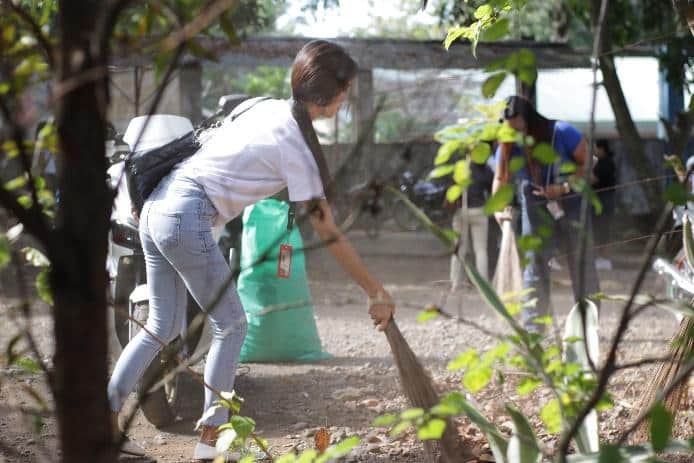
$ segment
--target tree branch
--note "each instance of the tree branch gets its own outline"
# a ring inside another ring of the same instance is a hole
[[[54,67],[53,48],[41,30],[40,26],[36,23],[29,13],[11,0],[0,0],[4,6],[19,16],[22,21],[29,27],[43,50],[47,61],[50,67]]]
[[[162,48],[163,51],[169,51],[174,49],[197,35],[201,31],[205,29],[213,21],[227,10],[237,4],[238,0],[217,0],[200,13],[195,19],[187,24],[178,31],[172,34],[163,41]]]
[[[30,208],[24,208],[18,201],[18,197],[3,187],[0,187],[0,204],[11,211],[27,228],[30,232],[40,240],[44,245],[48,243],[49,236],[48,231],[48,227],[44,219],[38,199],[35,182],[31,170],[31,166],[24,147],[22,129],[12,117],[11,113],[4,99],[0,96],[0,113],[2,113],[3,117],[10,126],[13,140],[18,150],[23,167],[28,177],[28,181],[33,203]]]

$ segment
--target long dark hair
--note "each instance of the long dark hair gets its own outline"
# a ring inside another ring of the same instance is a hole
[[[347,88],[357,72],[357,64],[342,47],[334,43],[323,40],[315,40],[306,44],[296,56],[292,66],[291,81],[293,103],[292,108],[292,113],[299,126],[303,137],[313,155],[318,167],[326,196],[329,200],[333,195],[333,185],[322,148],[315,132],[306,104],[311,103],[320,106],[327,106],[342,92]]]
[[[504,110],[504,118],[509,119],[519,115],[523,118],[527,125],[528,135],[532,136],[536,143],[544,142],[551,143],[552,141],[553,130],[555,121],[546,118],[537,112],[534,106],[526,99],[520,96],[515,95],[507,98],[506,102],[506,106]]]

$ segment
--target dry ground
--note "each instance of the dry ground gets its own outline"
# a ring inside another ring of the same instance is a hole
[[[255,419],[260,433],[269,440],[274,452],[281,453],[291,448],[303,449],[312,445],[312,433],[317,427],[328,426],[334,439],[355,434],[364,439],[347,461],[421,462],[421,448],[409,433],[396,440],[387,439],[385,430],[370,427],[372,419],[386,411],[396,412],[406,406],[399,387],[397,375],[384,335],[374,331],[365,310],[365,300],[356,286],[348,281],[322,250],[309,254],[308,265],[317,323],[324,349],[334,355],[333,359],[311,364],[248,364],[243,367],[236,384],[237,392],[246,399],[243,413]],[[428,303],[439,303],[444,294],[449,261],[427,237],[392,235],[369,241],[355,233],[355,244],[364,254],[372,272],[385,282],[398,303],[397,319],[404,335],[429,370],[441,391],[461,390],[459,374],[446,371],[446,364],[457,354],[469,348],[484,349],[495,344],[491,337],[464,323],[441,319],[422,324],[416,324],[416,314]],[[15,409],[32,402],[22,388],[26,385],[42,388],[42,378],[14,369],[8,372],[13,378],[0,386],[0,442],[19,453],[13,456],[0,448],[0,462],[52,461],[56,455],[56,426],[50,417],[37,431]],[[188,462],[196,439],[193,426],[201,404],[201,390],[192,387],[190,394],[190,413],[174,426],[160,430],[149,424],[139,413],[129,434],[145,447],[151,460],[124,459],[124,461]],[[652,310],[644,313],[628,331],[627,339],[618,354],[621,361],[637,360],[646,355],[656,355],[666,352],[667,340],[675,333],[676,323],[672,315]],[[617,405],[601,415],[601,438],[611,441],[626,424],[653,368],[646,367],[617,374],[610,385]],[[548,396],[547,391],[539,391],[528,398],[519,399],[514,388],[516,378],[511,370],[504,385],[494,384],[475,397],[484,413],[504,428],[509,427],[502,403],[513,399],[537,422],[536,413]],[[616,256],[616,270],[600,273],[604,292],[626,293],[636,273],[638,258],[632,252]],[[491,331],[502,332],[503,325],[472,289],[466,289],[462,298],[462,316]],[[571,303],[567,271],[555,273],[553,303],[561,319],[565,316]],[[47,359],[51,357],[51,321],[46,309],[34,318],[34,330]],[[601,346],[604,351],[615,328],[619,304],[605,303],[601,312]],[[676,421],[679,435],[694,436],[693,392],[687,400],[688,410]],[[460,431],[475,445],[483,446],[481,434],[465,420],[459,420]],[[646,290],[662,294],[664,284],[652,273],[647,279]],[[5,346],[13,330],[4,328],[0,332],[0,346]],[[555,444],[554,438],[541,432],[540,437],[550,450]],[[457,311],[456,301],[448,300],[443,308],[453,313]],[[694,461],[694,456],[679,456],[671,461]],[[9,320],[2,318],[0,326],[11,327]]]

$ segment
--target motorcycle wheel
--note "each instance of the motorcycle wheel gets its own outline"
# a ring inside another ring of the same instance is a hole
[[[200,402],[193,395],[202,393],[202,388],[185,372],[175,374],[170,378],[166,377],[177,367],[176,353],[184,357],[194,352],[201,338],[202,326],[189,338],[185,349],[181,349],[181,338],[177,338],[160,351],[145,371],[136,389],[141,408],[147,420],[157,427],[164,427],[173,423],[178,415],[185,415],[182,410],[187,410],[192,404]],[[127,342],[128,329],[127,306],[124,312],[114,307],[113,315],[112,344],[118,344],[114,352],[116,359]],[[148,301],[136,305],[134,312],[135,318],[145,324],[149,311]],[[187,319],[191,320],[200,310],[192,297],[188,293],[187,312]],[[154,385],[160,382],[164,377],[168,379],[160,387],[147,393]],[[121,341],[124,335],[126,342]]]
[[[401,230],[406,231],[420,231],[423,227],[422,222],[417,218],[409,207],[402,199],[398,198],[392,203],[391,212],[394,220]]]

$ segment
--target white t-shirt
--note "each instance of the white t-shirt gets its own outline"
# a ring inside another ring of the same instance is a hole
[[[286,100],[267,100],[259,102],[232,122],[228,119],[206,139],[204,133],[202,146],[196,153],[181,164],[180,172],[201,184],[220,215],[214,224],[223,224],[240,214],[245,207],[288,188],[289,200],[295,202],[324,198],[324,192],[318,168],[311,152],[304,140],[297,122],[292,116],[290,102]]]

